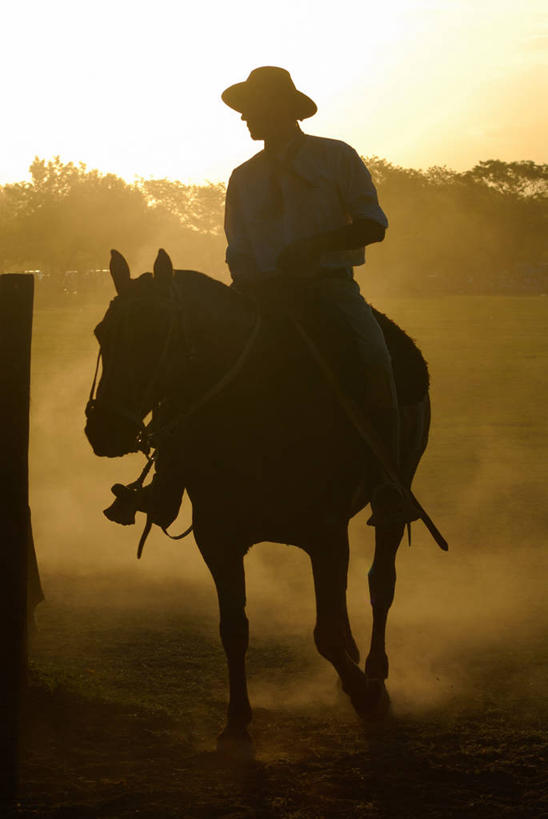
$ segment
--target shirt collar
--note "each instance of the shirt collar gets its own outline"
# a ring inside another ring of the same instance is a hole
[[[317,174],[313,168],[306,166],[311,164],[301,160],[304,158],[301,149],[309,137],[299,129],[298,133],[279,151],[275,153],[270,151],[263,150],[262,155],[264,160],[274,173],[284,172],[298,178],[308,186],[315,186]]]
[[[293,135],[289,141],[276,150],[263,149],[263,155],[265,159],[278,163],[282,165],[290,161],[295,157],[306,138],[306,133],[305,135],[299,127],[297,133]]]

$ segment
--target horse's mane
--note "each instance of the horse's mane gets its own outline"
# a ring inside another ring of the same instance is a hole
[[[202,314],[212,313],[221,324],[227,321],[247,325],[249,321],[249,316],[254,313],[253,305],[239,293],[222,282],[206,274],[190,269],[179,269],[174,271],[175,284],[182,297],[194,306],[199,307]]]

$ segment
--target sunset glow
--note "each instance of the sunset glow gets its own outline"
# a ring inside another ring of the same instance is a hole
[[[154,3],[100,0],[88,5],[59,0],[46,4],[31,0],[5,5],[0,18],[2,29],[3,122],[0,157],[0,183],[23,179],[34,155],[80,161],[131,180],[136,176],[177,178],[186,181],[225,180],[233,167],[256,150],[238,116],[221,103],[220,93],[227,85],[246,78],[252,68],[266,63],[288,67],[298,87],[315,99],[320,112],[304,126],[308,132],[345,139],[365,155],[380,155],[395,163],[418,168],[443,163],[459,170],[486,158],[546,160],[541,101],[547,90],[540,0],[520,5],[502,0],[439,2],[431,0],[388,0],[384,3],[283,0],[269,6],[248,0],[189,4],[165,0]]]

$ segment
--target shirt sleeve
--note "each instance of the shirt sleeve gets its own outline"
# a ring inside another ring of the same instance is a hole
[[[377,192],[368,169],[356,151],[349,146],[345,146],[346,150],[341,156],[339,170],[339,188],[343,204],[348,214],[353,220],[364,219],[369,219],[377,222],[384,227],[388,227],[387,217],[379,205]]]
[[[225,259],[233,277],[240,275],[245,275],[249,273],[250,268],[254,267],[254,255],[248,237],[243,213],[238,192],[239,186],[237,177],[232,173],[227,188],[225,203],[225,211],[224,228],[227,241],[227,246]]]

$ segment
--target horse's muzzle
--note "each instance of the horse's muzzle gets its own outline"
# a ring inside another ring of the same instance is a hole
[[[104,457],[120,457],[126,454],[139,451],[140,447],[139,437],[141,430],[141,426],[131,419],[123,416],[99,405],[96,400],[88,402],[86,409],[87,421],[85,427],[85,433],[96,455]]]

